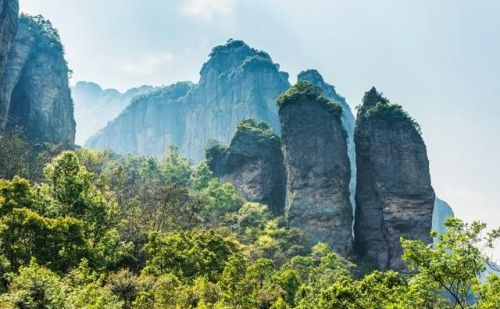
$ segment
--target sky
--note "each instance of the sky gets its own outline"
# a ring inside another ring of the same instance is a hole
[[[225,43],[229,38],[242,39],[252,47],[264,50],[290,74],[292,83],[301,70],[315,68],[347,99],[352,108],[359,104],[364,92],[374,85],[392,102],[400,104],[420,123],[429,154],[433,186],[437,194],[452,206],[457,216],[467,221],[480,220],[492,226],[500,226],[500,203],[496,200],[500,189],[500,98],[500,1],[490,0],[418,0],[341,1],[333,0],[33,0],[20,0],[21,11],[31,14],[41,14],[50,19],[59,30],[73,74],[72,83],[80,80],[93,81],[105,87],[123,90],[144,84],[165,85],[181,80],[198,81],[201,67],[213,47]]]

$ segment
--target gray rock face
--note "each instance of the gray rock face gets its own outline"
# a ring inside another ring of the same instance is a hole
[[[268,205],[270,211],[277,216],[284,215],[286,192],[285,170],[281,148],[281,141],[266,122],[257,123],[252,120],[245,120],[239,124],[229,147],[221,150],[220,144],[207,150],[207,158],[208,164],[214,175],[223,181],[232,183],[240,194],[248,200]]]
[[[111,149],[119,153],[126,153],[133,149],[136,153],[157,155],[159,157],[165,155],[167,148],[171,145],[181,145],[184,134],[184,120],[183,116],[185,113],[183,102],[184,97],[193,89],[194,85],[188,82],[179,82],[179,83],[153,91],[150,94],[135,98],[132,102],[119,117],[110,122],[104,129],[95,136],[90,138],[86,144],[87,147],[97,149]]]
[[[355,207],[356,172],[356,159],[354,139],[355,118],[351,110],[344,97],[343,97],[337,93],[334,86],[325,82],[323,78],[317,70],[306,70],[298,74],[298,81],[305,81],[311,83],[319,89],[324,97],[332,101],[339,103],[342,108],[342,113],[341,118],[343,126],[347,134],[347,141],[348,155],[350,163],[351,174],[351,178],[349,187],[351,204],[354,209]]]
[[[19,8],[18,0],[0,0],[0,84],[2,84],[3,76],[7,60],[7,56],[13,42],[15,38],[17,29]]]
[[[174,130],[178,133],[182,132],[182,136],[175,136],[182,154],[195,161],[202,159],[205,148],[209,141],[213,139],[228,144],[238,123],[244,119],[250,118],[268,122],[275,131],[279,133],[279,124],[275,99],[289,87],[288,74],[279,71],[279,66],[273,62],[268,54],[251,48],[243,42],[230,40],[227,44],[214,48],[207,63],[203,66],[199,83],[193,87],[182,100],[182,108],[178,110],[163,109],[164,114],[157,117],[161,121],[149,122],[150,119],[139,119],[143,113],[135,115],[127,115],[127,110],[115,120],[123,123],[123,131],[118,130],[115,125],[112,129],[108,126],[95,136],[86,145],[98,149],[107,148],[121,153],[128,152],[143,154],[164,154],[168,148],[153,152],[147,152],[147,147],[137,148],[140,143],[145,144],[145,141],[128,143],[124,135],[131,133],[126,130],[133,130],[137,137],[147,135],[144,131],[155,132],[162,132],[161,126],[174,126],[167,123],[169,115],[175,114],[175,122],[183,127]],[[156,144],[171,137],[155,136],[150,135],[149,142]],[[119,149],[106,142],[115,139],[125,140]],[[122,120],[135,118],[128,125]],[[144,124],[136,127],[132,124]]]
[[[90,137],[106,126],[109,122],[119,115],[131,102],[135,97],[148,94],[156,88],[149,86],[143,86],[131,89],[122,94],[118,90],[112,89],[103,89],[98,85],[94,83],[80,81],[71,89],[74,103],[76,126],[76,143],[82,145]]]
[[[290,226],[298,227],[304,230],[311,246],[320,241],[327,243],[336,252],[345,256],[350,254],[352,246],[352,210],[349,198],[350,167],[347,151],[346,136],[340,120],[341,109],[338,104],[330,102],[321,96],[311,84],[304,82],[300,82],[278,100],[280,107],[279,114],[281,123],[283,148],[287,178],[288,203],[286,213]]]
[[[73,105],[68,84],[68,69],[64,56],[63,48],[56,30],[52,26],[49,22],[40,17],[33,17],[21,16],[15,42],[9,54],[2,85],[0,85],[0,104],[1,108],[0,119],[3,128],[16,127],[21,126],[28,138],[58,143],[74,143],[75,131],[75,123],[73,113]]]
[[[365,94],[363,106],[359,109],[355,137],[357,160],[357,186],[356,195],[355,246],[358,253],[372,261],[375,267],[382,269],[394,269],[405,273],[406,267],[401,260],[402,250],[399,240],[400,236],[412,239],[418,239],[428,243],[433,242],[430,235],[435,194],[431,185],[426,147],[413,120],[398,106],[390,103],[373,88]]]

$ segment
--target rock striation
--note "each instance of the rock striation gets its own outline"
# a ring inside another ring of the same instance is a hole
[[[339,104],[342,108],[342,114],[341,116],[342,124],[347,134],[347,144],[349,161],[350,161],[351,178],[349,187],[351,204],[354,209],[355,205],[356,174],[356,158],[354,140],[355,118],[351,110],[344,97],[343,97],[337,93],[334,86],[325,82],[321,74],[317,70],[311,69],[299,73],[297,80],[300,81],[306,81],[317,87],[318,89],[324,97]]]
[[[248,200],[268,205],[270,211],[277,216],[283,215],[285,208],[286,189],[285,170],[280,139],[266,122],[257,123],[253,120],[244,120],[238,125],[229,147],[224,147],[218,144],[208,148],[206,154],[209,167],[215,176],[223,181],[232,183],[240,194]]]
[[[28,139],[39,140],[56,143],[64,143],[73,144],[75,136],[75,123],[73,113],[73,104],[68,83],[69,70],[64,57],[64,51],[57,30],[52,27],[51,23],[40,16],[33,17],[22,15],[19,20],[19,25],[15,41],[9,53],[2,84],[0,86],[0,122],[2,128],[22,127]]]
[[[0,85],[2,84],[3,76],[7,60],[7,56],[12,44],[14,41],[16,34],[18,22],[19,6],[18,0],[0,0]]]
[[[163,156],[170,145],[181,145],[185,129],[183,116],[185,112],[184,97],[194,88],[194,84],[187,82],[180,82],[173,85],[158,89],[146,95],[137,97],[133,99],[131,104],[125,109],[121,115],[112,121],[102,130],[88,140],[86,146],[95,149],[111,149],[116,152],[124,154],[131,152],[132,148],[136,153]]]
[[[112,120],[118,116],[132,101],[136,97],[150,93],[157,88],[149,86],[143,86],[130,89],[123,93],[115,89],[103,89],[97,84],[90,82],[79,81],[72,89],[72,96],[74,103],[76,126],[76,144],[83,145],[85,141],[107,125]]]
[[[412,239],[418,239],[428,243],[433,242],[430,235],[435,195],[431,184],[426,147],[420,134],[418,124],[398,105],[392,104],[373,88],[365,94],[362,105],[358,111],[355,139],[357,159],[357,176],[355,229],[355,246],[357,253],[369,260],[379,269],[394,269],[405,273],[406,268],[401,259],[402,251],[400,244],[400,236]]]
[[[148,135],[150,142],[161,144],[162,140],[171,139],[180,141],[176,145],[181,149],[181,153],[194,161],[202,160],[204,151],[210,140],[217,140],[227,145],[231,140],[232,134],[240,121],[250,118],[260,121],[266,121],[279,134],[280,127],[275,102],[277,97],[290,87],[287,74],[279,70],[279,65],[273,62],[271,58],[267,53],[253,49],[243,42],[235,40],[230,40],[224,45],[216,47],[212,50],[209,60],[204,64],[200,74],[200,80],[182,99],[180,104],[181,108],[173,110],[163,109],[163,113],[156,118],[160,121],[151,122],[152,119],[139,119],[145,112],[130,115],[131,110],[125,111],[115,121],[113,127],[107,126],[86,143],[88,147],[96,149],[111,149],[120,153],[130,153],[162,155],[167,151],[168,144],[164,149],[158,149],[155,145],[155,151],[149,153],[147,147],[137,148],[147,142],[130,140],[130,144],[124,135],[133,134],[138,137]],[[163,131],[162,127],[174,125],[166,123],[174,113],[176,118],[175,123],[182,127],[176,129],[175,133]],[[112,143],[106,143],[114,139],[120,139],[124,142],[116,149]],[[163,132],[167,134],[183,134],[167,137],[158,135],[152,136]],[[122,127],[118,129],[117,122],[122,122]],[[129,123],[125,122],[125,118],[133,121]]]
[[[350,165],[347,153],[346,135],[341,122],[341,116],[342,110],[339,104],[330,101],[321,96],[315,87],[309,83],[303,81],[298,83],[278,99],[282,135],[283,151],[286,169],[288,202],[286,210],[286,215],[291,226],[303,229],[308,237],[309,245],[313,245],[319,241],[327,243],[336,252],[345,256],[350,254],[352,246],[352,210],[349,197]]]

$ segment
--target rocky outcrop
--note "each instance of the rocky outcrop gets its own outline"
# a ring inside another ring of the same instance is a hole
[[[432,230],[440,234],[446,233],[445,221],[449,218],[454,218],[454,213],[450,205],[446,202],[436,197],[434,207],[432,221]]]
[[[335,251],[345,256],[350,253],[352,245],[352,210],[349,198],[350,167],[347,152],[346,135],[341,123],[341,116],[342,110],[338,103],[334,103],[322,97],[314,86],[306,82],[300,82],[279,98],[278,102],[282,133],[283,150],[286,170],[288,202],[286,213],[290,226],[301,228],[306,232],[310,246],[319,241],[326,242]]]
[[[399,105],[391,104],[373,88],[366,95],[358,112],[355,140],[357,159],[357,176],[355,234],[355,248],[360,255],[372,261],[377,269],[394,269],[405,273],[406,269],[401,259],[402,251],[400,244],[400,236],[412,239],[418,239],[428,243],[433,242],[430,235],[435,194],[431,185],[426,147],[415,122]]]
[[[74,103],[76,126],[76,143],[82,146],[87,139],[95,134],[123,111],[131,102],[135,97],[145,95],[150,93],[156,88],[149,86],[143,86],[130,89],[123,93],[115,89],[102,89],[99,85],[94,83],[80,81],[72,89],[72,96]]]
[[[85,146],[95,149],[111,149],[119,153],[125,154],[129,152],[133,149],[136,153],[157,155],[159,157],[165,155],[169,146],[182,144],[182,138],[184,135],[184,120],[183,116],[185,112],[183,102],[184,97],[193,89],[194,85],[189,82],[179,82],[179,83],[156,90],[147,95],[142,96],[135,98],[132,102],[119,117],[110,122],[106,127],[88,140]]]
[[[232,183],[240,194],[248,200],[268,205],[270,211],[277,216],[284,214],[286,191],[285,170],[281,148],[281,141],[268,124],[264,122],[257,123],[252,120],[244,120],[239,124],[229,147],[225,148],[217,144],[207,150],[207,159],[209,167],[215,176],[223,181]]]
[[[13,42],[15,38],[18,23],[19,5],[18,0],[0,0],[0,85],[2,84],[3,76],[7,60],[7,56]],[[1,114],[1,108],[0,111]]]
[[[343,126],[347,134],[347,143],[349,162],[350,160],[351,178],[349,187],[350,195],[350,199],[352,207],[355,208],[356,171],[356,158],[354,140],[355,118],[351,110],[344,97],[343,97],[337,93],[334,86],[326,83],[320,73],[316,70],[307,70],[299,73],[298,77],[298,81],[306,81],[317,87],[324,97],[339,104],[342,108],[342,113],[341,118]]]
[[[149,142],[161,144],[161,140],[173,139],[179,141],[177,145],[181,150],[182,154],[195,161],[203,158],[204,150],[210,140],[216,140],[228,145],[239,121],[250,118],[260,121],[267,121],[275,131],[279,133],[279,123],[275,101],[278,96],[289,88],[288,75],[279,71],[279,66],[273,62],[267,53],[253,49],[241,41],[230,40],[225,45],[214,48],[208,61],[204,64],[200,74],[200,80],[182,100],[182,108],[178,110],[163,109],[164,114],[158,116],[159,121],[150,122],[151,119],[139,119],[145,112],[129,115],[126,110],[115,121],[125,123],[124,118],[132,120],[121,132],[115,127],[108,126],[95,136],[86,145],[93,148],[97,147],[109,149],[123,153],[131,152],[141,154],[164,154],[168,148],[157,151],[155,145],[155,152],[142,152],[148,151],[147,147],[138,148],[138,144],[146,144],[146,141],[127,142],[125,135],[131,134],[130,130],[134,130],[133,134],[138,137],[147,135],[150,137]],[[175,113],[176,117],[175,123],[179,123],[182,127],[175,131],[183,135],[174,137],[155,136],[144,133],[147,129],[151,134],[162,133],[162,126],[172,126],[166,122],[169,116]],[[114,144],[106,142],[116,139],[123,140],[123,144],[118,148],[114,148]],[[143,124],[136,127],[133,124]]]
[[[0,86],[0,103],[1,109],[0,116],[1,128],[22,127],[27,137],[34,140],[41,140],[56,143],[73,143],[75,135],[75,123],[73,113],[73,105],[68,84],[68,77],[69,71],[64,56],[63,47],[57,32],[48,21],[39,16],[31,17],[22,15],[19,21],[19,25],[15,41],[9,53],[3,82]]]

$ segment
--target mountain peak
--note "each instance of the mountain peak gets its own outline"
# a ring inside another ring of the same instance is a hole
[[[252,64],[261,63],[271,64],[279,69],[279,67],[273,63],[271,58],[268,53],[249,47],[244,41],[229,39],[226,44],[217,46],[213,48],[209,56],[209,60],[204,64],[200,73],[203,78],[208,75],[210,71],[214,70],[218,73],[223,73],[232,71],[241,66],[247,67]]]

